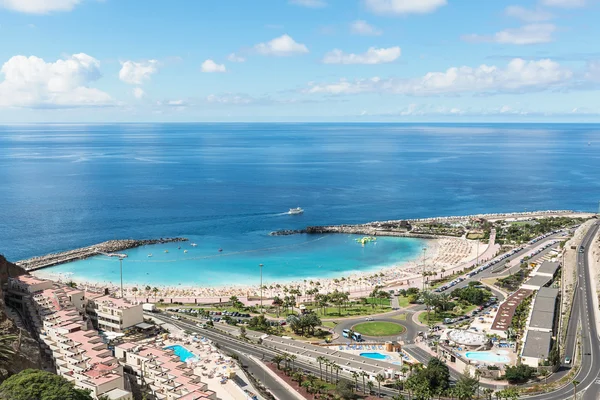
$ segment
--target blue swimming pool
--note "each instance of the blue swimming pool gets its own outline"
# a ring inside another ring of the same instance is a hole
[[[359,355],[366,358],[378,360],[387,360],[390,358],[380,353],[360,353]]]
[[[173,350],[175,354],[179,357],[182,362],[184,362],[189,359],[196,358],[196,356],[186,348],[182,346],[178,345],[171,345],[173,346],[168,346],[163,349],[169,350]]]
[[[495,354],[491,352],[484,351],[466,352],[465,357],[471,360],[486,362],[499,363],[506,363],[510,361],[509,357],[499,354]]]

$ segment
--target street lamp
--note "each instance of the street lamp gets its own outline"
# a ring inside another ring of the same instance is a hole
[[[124,296],[123,289],[123,272],[122,265],[123,257],[119,257],[120,265],[120,282],[121,298],[125,297]]]
[[[260,299],[261,315],[263,312],[263,289],[262,272],[263,264],[259,264],[260,270]]]
[[[425,285],[425,255],[427,248],[425,247],[422,248],[423,252],[423,259],[422,284],[422,290],[424,293]]]

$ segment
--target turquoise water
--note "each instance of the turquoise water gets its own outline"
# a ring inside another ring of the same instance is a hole
[[[468,352],[464,354],[468,359],[473,360],[485,362],[500,363],[506,363],[510,361],[508,357],[494,354],[490,352]]]
[[[360,353],[359,355],[366,358],[378,360],[387,360],[390,358],[380,353]]]
[[[269,236],[267,232],[244,236],[245,241],[235,237],[221,237],[213,236],[191,237],[189,242],[173,243],[141,247],[125,251],[128,256],[123,262],[123,278],[125,284],[184,286],[200,285],[205,286],[258,285],[260,281],[260,269],[259,264],[263,264],[263,283],[267,285],[271,282],[287,282],[296,280],[346,276],[353,272],[374,270],[418,257],[425,241],[411,238],[380,238],[363,246],[356,242],[357,235],[311,235]],[[98,256],[38,271],[37,275],[50,278],[61,276],[95,282],[119,282],[119,259],[102,256]]]
[[[186,348],[182,346],[178,345],[171,345],[173,346],[168,346],[163,349],[172,350],[173,350],[175,354],[179,357],[182,362],[184,362],[189,359],[197,357],[195,355]]]

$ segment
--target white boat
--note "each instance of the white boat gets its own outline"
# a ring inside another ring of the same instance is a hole
[[[305,211],[302,208],[298,207],[297,208],[293,208],[288,211],[288,214],[291,215],[296,215],[301,214]]]
[[[151,252],[149,255],[148,253],[148,257],[152,257],[153,256]]]
[[[191,246],[195,247],[198,245],[195,243],[191,243]]]

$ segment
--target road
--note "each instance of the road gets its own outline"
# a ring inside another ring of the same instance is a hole
[[[581,325],[581,367],[574,379],[580,382],[577,386],[578,392],[583,394],[581,398],[585,400],[597,400],[600,392],[600,383],[598,379],[600,372],[600,339],[598,335],[593,302],[594,293],[590,282],[591,277],[589,263],[590,245],[599,227],[599,222],[596,222],[583,239],[582,244],[585,248],[585,252],[577,254],[577,279],[572,309],[569,321],[568,334],[566,346],[567,355],[573,357],[576,339],[575,334],[576,326]],[[573,385],[569,384],[562,388],[550,393],[529,397],[530,399],[549,400],[562,400],[573,397]]]
[[[272,349],[235,338],[214,329],[204,329],[181,320],[175,320],[161,315],[153,314],[146,314],[147,317],[152,317],[163,322],[173,325],[181,329],[190,331],[207,338],[218,344],[223,351],[237,354],[239,356],[241,353],[245,366],[249,360],[246,355],[251,355],[259,359],[270,361],[276,354],[282,354]],[[282,392],[287,390],[274,379],[270,379],[268,374],[264,375],[266,380],[262,380],[263,372],[258,366],[254,365],[254,370],[259,372],[252,372],[254,376],[261,380],[265,387],[275,395],[279,400],[298,400],[292,397],[283,397],[286,395]],[[320,372],[318,364],[313,365],[308,363],[299,357],[294,363],[298,368],[311,373],[316,376],[319,376]],[[391,397],[397,394],[397,390],[382,387],[381,391],[384,396]],[[348,380],[353,381],[353,377],[343,371],[338,375]],[[359,380],[359,385],[362,391],[362,387]],[[248,364],[249,370],[252,366]]]

